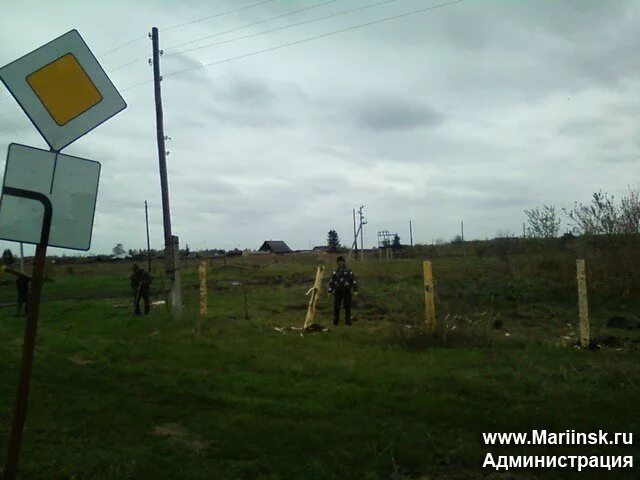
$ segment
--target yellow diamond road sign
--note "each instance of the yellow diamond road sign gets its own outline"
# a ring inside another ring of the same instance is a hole
[[[28,76],[27,82],[59,126],[63,126],[71,120],[92,107],[102,100],[102,96],[80,65],[72,53],[63,56]]]
[[[52,150],[59,151],[116,114],[126,108],[126,104],[82,38],[75,29],[54,40],[0,69],[0,78],[48,143]]]

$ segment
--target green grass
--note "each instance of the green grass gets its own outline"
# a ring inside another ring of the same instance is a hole
[[[640,433],[640,368],[636,334],[604,329],[608,316],[634,312],[634,302],[593,302],[594,335],[619,335],[621,346],[592,352],[574,349],[564,337],[576,327],[575,284],[565,286],[566,295],[555,295],[560,280],[548,284],[530,273],[531,260],[513,260],[510,271],[497,258],[441,259],[433,261],[438,291],[438,317],[449,326],[446,344],[420,335],[423,311],[420,261],[414,260],[352,264],[361,279],[362,296],[357,300],[357,321],[352,328],[341,326],[326,333],[301,335],[297,330],[276,331],[274,327],[300,327],[304,320],[307,290],[312,285],[317,258],[290,258],[268,267],[253,269],[219,265],[209,271],[209,316],[197,321],[196,271],[185,271],[185,313],[180,320],[172,320],[164,307],[155,308],[150,317],[133,317],[128,306],[127,265],[78,267],[69,275],[62,266],[51,267],[41,314],[29,409],[20,464],[22,479],[466,479],[487,478],[492,472],[481,468],[485,452],[521,454],[638,454],[637,447],[485,447],[481,432],[526,432],[532,429],[627,432]],[[14,318],[10,307],[0,310],[0,392],[0,447],[4,449],[17,377],[23,321]],[[533,470],[516,472],[517,478],[639,478],[634,469],[610,471]],[[317,321],[330,325],[329,300],[322,296]],[[246,283],[250,319],[244,320],[244,288],[231,282]],[[66,301],[60,298],[85,298],[92,295],[117,297]],[[499,331],[490,327],[497,318],[505,323]],[[11,297],[10,284],[0,294]]]

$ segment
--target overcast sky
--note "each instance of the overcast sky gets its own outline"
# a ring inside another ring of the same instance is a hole
[[[251,4],[260,0],[102,1],[3,0],[0,15],[0,65],[4,65],[75,27],[108,71],[136,59],[141,60],[109,74],[127,102],[129,108],[64,150],[69,154],[102,162],[102,170],[91,252],[106,253],[119,241],[127,248],[145,248],[144,201],[149,200],[152,247],[162,248],[163,236],[152,82],[129,88],[151,79],[149,30],[154,25],[161,29],[164,113],[167,142],[173,230],[190,248],[258,248],[264,239],[285,240],[294,250],[325,243],[327,230],[335,228],[346,245],[352,238],[352,208],[365,205],[365,243],[374,246],[378,229],[396,232],[409,243],[408,223],[414,221],[414,243],[454,237],[464,219],[466,239],[493,237],[499,232],[522,233],[523,210],[544,203],[570,208],[574,201],[587,202],[598,188],[617,195],[638,182],[640,154],[640,2],[633,0],[471,0],[256,55],[173,75],[169,73],[207,64],[442,3],[447,0],[401,0],[267,34],[181,53],[176,52],[380,2],[376,0],[343,0],[180,47],[173,46],[314,5],[323,0],[276,0],[239,12],[162,31],[167,28]],[[46,144],[4,87],[0,85],[0,173],[4,171],[7,144],[14,142],[47,149]],[[105,56],[100,55],[137,37],[145,37]],[[17,244],[0,241],[0,248],[17,249]]]

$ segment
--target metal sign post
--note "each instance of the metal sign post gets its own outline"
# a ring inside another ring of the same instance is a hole
[[[47,245],[51,224],[51,202],[42,202],[46,210],[42,227],[42,240],[36,247],[36,254],[33,266],[33,276],[27,304],[27,322],[24,333],[24,339],[22,345],[22,359],[20,363],[20,376],[16,398],[7,445],[7,456],[4,463],[3,480],[13,480],[16,476],[24,423],[27,416],[27,401],[29,397],[29,386],[31,382],[31,372],[33,368],[33,354],[36,344],[36,333],[38,326],[38,314],[40,310],[40,296],[44,279],[44,263],[47,253]],[[4,189],[5,195],[10,194]]]

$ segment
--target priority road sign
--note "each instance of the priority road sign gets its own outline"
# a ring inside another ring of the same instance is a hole
[[[53,151],[59,151],[127,107],[126,104],[80,35],[76,30],[72,30],[0,69],[0,78],[44,138]]]
[[[49,239],[46,243],[50,246],[80,250],[88,250],[90,246],[100,171],[100,164],[97,162],[17,144],[10,144],[8,150],[2,193],[0,200],[0,239],[35,244],[42,243],[42,233],[48,207],[51,215]]]

